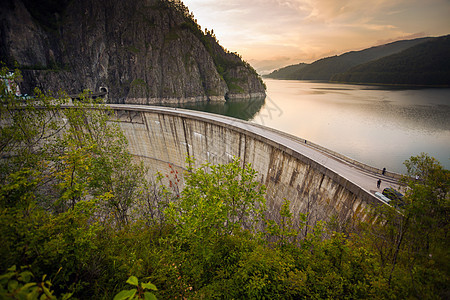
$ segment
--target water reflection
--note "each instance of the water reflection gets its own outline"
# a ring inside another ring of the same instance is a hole
[[[260,98],[255,98],[239,100],[230,100],[224,103],[210,102],[189,103],[177,105],[165,105],[168,106],[175,107],[199,111],[209,112],[232,117],[248,121],[253,119],[257,113],[261,110],[265,103],[265,97]]]
[[[210,112],[247,120],[286,132],[308,140],[367,164],[380,168],[387,167],[390,171],[405,172],[403,162],[411,156],[426,152],[438,159],[446,168],[450,170],[450,89],[439,89],[427,88],[423,89],[399,87],[390,88],[374,86],[335,84],[320,82],[276,80],[266,80],[268,98],[219,103],[184,104],[181,108]]]
[[[320,82],[267,80],[268,95],[284,112],[283,117],[267,120],[267,125],[309,140],[360,161],[380,168],[384,167],[399,172],[405,172],[403,162],[411,156],[426,152],[438,159],[446,168],[450,168],[450,89],[428,89],[390,88],[358,85],[334,84]]]

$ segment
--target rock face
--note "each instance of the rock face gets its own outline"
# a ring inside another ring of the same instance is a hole
[[[35,86],[47,91],[65,90],[69,94],[78,94],[86,88],[96,92],[105,87],[108,91],[108,102],[143,104],[166,102],[224,101],[230,99],[260,97],[265,95],[264,84],[254,69],[236,54],[225,51],[217,42],[212,33],[202,31],[187,9],[180,1],[160,0],[136,0],[132,1],[110,0],[44,1],[24,0],[7,0],[0,8],[0,60],[11,66],[18,65],[24,77],[21,87],[22,92],[30,93]]]

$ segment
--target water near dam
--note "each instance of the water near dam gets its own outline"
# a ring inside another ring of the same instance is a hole
[[[289,133],[312,142],[366,164],[379,168],[385,167],[389,170],[401,173],[406,171],[403,162],[411,156],[425,152],[439,160],[445,168],[450,169],[450,88],[404,88],[341,84],[306,81],[278,80],[264,79],[267,86],[267,98],[241,102],[229,102],[225,104],[211,103],[192,104],[181,106],[184,108],[212,112],[250,121]]]

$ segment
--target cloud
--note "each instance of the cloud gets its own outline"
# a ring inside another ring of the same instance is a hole
[[[280,67],[285,63],[311,62],[320,58],[343,53],[352,50],[358,50],[407,37],[421,36],[425,32],[431,35],[442,35],[450,32],[450,6],[448,0],[373,0],[369,1],[357,0],[197,0],[184,0],[184,2],[194,14],[202,28],[213,29],[222,46],[232,51],[238,51],[246,60],[265,67],[269,65],[264,61],[277,61]],[[278,59],[287,56],[290,60]]]
[[[394,3],[398,3],[400,1],[384,0],[374,0],[370,1],[352,0],[343,0],[339,1],[333,0],[309,0],[310,10],[310,14],[307,18],[331,22],[329,21],[344,20],[352,20],[372,15],[386,7],[392,6]]]
[[[281,56],[277,56],[279,57],[273,57],[266,59],[261,60],[257,60],[253,59],[248,61],[257,71],[259,74],[263,75],[268,74],[274,70],[279,68],[282,67],[297,63],[297,61],[291,57]]]
[[[424,32],[418,32],[420,33],[416,33],[407,35],[398,36],[393,38],[380,40],[377,40],[376,44],[381,45],[397,41],[402,40],[407,40],[425,37],[430,36]]]

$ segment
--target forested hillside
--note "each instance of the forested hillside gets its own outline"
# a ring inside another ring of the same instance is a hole
[[[292,79],[296,79],[296,78],[301,70],[307,66],[309,65],[305,63],[299,63],[301,64],[292,65],[285,67],[279,69],[274,71],[268,75],[262,76],[264,77],[276,79],[288,79],[286,80]]]
[[[357,66],[344,73],[334,75],[331,80],[333,81],[357,83],[401,84],[410,85],[435,85],[450,86],[450,36],[435,38],[407,49],[399,53],[385,57],[363,64]]]
[[[149,178],[145,169],[128,153],[126,140],[114,118],[114,114],[105,107],[86,97],[62,109],[61,104],[69,104],[63,94],[56,98],[49,97],[36,90],[36,99],[20,98],[14,95],[15,83],[21,79],[3,67],[0,78],[9,78],[9,90],[4,80],[0,80],[0,299],[7,299],[237,299],[448,299],[450,282],[449,202],[450,172],[429,156],[422,154],[405,162],[408,172],[404,180],[408,187],[403,201],[394,200],[388,205],[373,207],[371,223],[363,223],[356,219],[343,226],[332,221],[311,226],[306,215],[291,212],[289,198],[283,204],[276,221],[266,218],[265,187],[258,181],[256,171],[236,159],[225,165],[206,165],[198,169],[189,168],[183,175],[175,171]],[[185,183],[184,190],[178,185],[182,176]]]
[[[334,74],[342,73],[357,65],[399,52],[417,44],[422,43],[430,38],[421,38],[412,40],[399,41],[359,51],[351,51],[338,56],[324,58],[316,61],[308,65],[301,64],[290,66],[277,70],[265,77],[278,79],[280,72],[284,74],[285,70],[289,70],[283,79],[304,80],[330,80]]]

